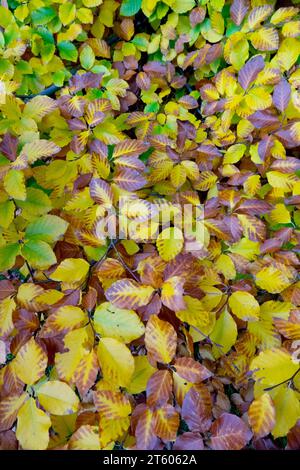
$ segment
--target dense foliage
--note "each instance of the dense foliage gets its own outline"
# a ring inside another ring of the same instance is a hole
[[[300,370],[298,354],[300,342],[300,164],[299,155],[300,133],[300,17],[296,2],[281,6],[270,0],[75,0],[1,0],[0,13],[0,446],[4,449],[234,449],[300,448]],[[193,207],[189,235],[175,223],[177,212],[185,206]],[[116,221],[117,232],[106,231],[107,220]],[[121,226],[131,226],[126,238],[119,236]],[[119,204],[127,196],[127,205]]]

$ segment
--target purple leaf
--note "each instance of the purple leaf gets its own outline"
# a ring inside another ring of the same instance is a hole
[[[278,118],[279,117],[275,115],[269,110],[264,110],[262,111],[257,111],[251,115],[247,118],[257,129],[261,129],[274,126],[279,127],[280,123]]]
[[[211,401],[210,394],[207,388],[203,387],[197,389],[191,388],[185,396],[182,407],[182,417],[188,426],[191,431],[200,432],[206,432],[210,428],[212,420],[211,417]]]
[[[273,95],[273,103],[278,110],[283,113],[284,111],[287,107],[290,99],[291,93],[291,87],[289,83],[283,78],[274,88]]]
[[[77,92],[83,89],[84,88],[99,88],[100,84],[102,80],[103,74],[99,73],[100,74],[96,74],[92,72],[88,72],[86,73],[81,75],[77,74],[72,77],[69,82],[69,86],[73,93]]]
[[[258,146],[258,153],[261,159],[264,161],[269,157],[271,150],[272,149],[274,144],[274,140],[272,136],[268,136],[268,135],[264,137],[263,138],[259,143]]]
[[[173,450],[204,450],[204,446],[203,441],[201,435],[197,433],[187,432],[177,437],[175,444],[174,442]]]
[[[3,138],[1,143],[0,144],[0,150],[3,155],[7,157],[10,161],[14,161],[16,158],[18,142],[17,138],[8,133],[6,133]]]
[[[252,58],[243,66],[239,72],[238,77],[238,81],[244,90],[246,90],[251,83],[255,80],[259,72],[264,69],[265,64],[262,56],[260,55],[259,55]]]
[[[230,8],[230,14],[231,18],[236,25],[240,25],[242,22],[248,10],[249,6],[248,0],[234,0]]]

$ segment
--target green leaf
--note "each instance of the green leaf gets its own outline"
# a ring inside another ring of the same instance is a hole
[[[48,23],[54,18],[56,17],[56,13],[55,9],[49,6],[50,7],[43,7],[36,10],[33,10],[31,14],[32,20],[35,25],[44,25]]]
[[[59,18],[63,25],[67,25],[72,22],[75,18],[76,12],[76,5],[72,3],[67,2],[59,6]]]
[[[67,229],[68,225],[66,221],[59,217],[54,215],[46,215],[41,217],[27,226],[25,234],[25,238],[30,238],[30,240],[39,240],[47,242],[52,243],[56,241],[63,236]]]
[[[10,23],[14,22],[14,19],[12,14],[10,10],[7,8],[1,5],[0,6],[0,26],[4,28],[8,26],[9,26]]]
[[[4,271],[9,269],[13,267],[15,263],[16,257],[20,252],[20,245],[17,243],[13,243],[15,244],[11,244],[0,247],[0,271]]]
[[[22,254],[23,256],[33,268],[48,268],[57,262],[56,257],[52,249],[46,242],[37,240],[29,240],[23,245],[22,250]]]
[[[49,212],[52,207],[51,202],[48,196],[42,191],[38,189],[32,188],[27,188],[27,197],[25,201],[16,200],[16,205],[22,209],[22,217],[28,220],[32,220],[33,218],[46,213]]]
[[[107,337],[114,338],[125,343],[129,343],[143,335],[145,329],[137,314],[132,310],[119,308],[108,302],[104,302],[96,308],[94,315],[94,323],[96,332],[100,334],[103,337]]]
[[[132,16],[134,15],[140,10],[141,6],[142,0],[123,0],[120,11],[120,14],[123,16]]]
[[[24,175],[21,171],[12,169],[5,175],[4,180],[4,187],[6,191],[11,198],[18,199],[24,201],[26,198],[26,194],[25,179]]]
[[[88,70],[91,69],[94,64],[95,59],[95,55],[91,47],[87,45],[82,50],[80,54],[80,62],[83,68]]]
[[[60,55],[61,58],[67,60],[74,62],[76,62],[78,57],[78,52],[75,46],[69,41],[63,41],[58,43],[58,47]]]
[[[175,0],[171,8],[177,13],[184,13],[191,10],[195,5],[195,1],[193,0]]]
[[[14,218],[15,206],[13,202],[11,201],[0,202],[0,227],[7,229],[11,223],[12,223]]]

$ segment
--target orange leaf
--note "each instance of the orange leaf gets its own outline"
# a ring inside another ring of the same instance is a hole
[[[145,344],[148,351],[156,362],[168,363],[172,360],[175,355],[177,343],[177,335],[175,330],[172,325],[168,322],[159,319],[157,315],[152,315],[149,320],[146,327],[145,336]]]
[[[152,375],[148,381],[146,390],[147,398],[147,404],[151,407],[155,407],[163,405],[168,402],[171,396],[172,390],[172,378],[171,373],[167,370],[159,370]]]

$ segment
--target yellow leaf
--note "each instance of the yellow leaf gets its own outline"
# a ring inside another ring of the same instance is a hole
[[[25,177],[23,172],[18,170],[15,170],[11,169],[5,176],[3,181],[4,187],[6,191],[11,198],[23,201],[26,200],[26,194]]]
[[[265,267],[256,274],[255,278],[255,282],[258,287],[267,291],[270,293],[274,294],[282,292],[285,288],[289,286],[291,283],[285,274],[278,269],[272,266],[267,266],[269,267]]]
[[[37,389],[36,393],[40,403],[43,407],[47,411],[52,414],[59,415],[69,414],[74,412],[78,410],[79,399],[71,388],[66,383],[55,380],[53,381],[49,381],[43,384]]]
[[[250,89],[247,94],[245,99],[246,103],[253,111],[262,110],[266,109],[272,105],[272,98],[269,92],[264,89],[265,88],[259,87],[255,87],[257,88]]]
[[[297,38],[285,38],[281,43],[278,52],[272,62],[272,66],[274,60],[275,64],[278,65],[282,71],[286,71],[290,69],[294,65],[298,58],[300,51],[300,46],[299,42]]]
[[[212,350],[214,357],[217,359],[227,353],[235,343],[237,338],[237,327],[235,321],[227,310],[224,310],[219,317],[216,322],[214,329],[210,335],[210,339],[214,342]]]
[[[35,301],[35,298],[40,295],[43,294],[44,291],[42,287],[37,285],[33,283],[28,282],[20,285],[18,291],[17,295],[17,299],[18,305],[31,311],[37,311],[38,307]]]
[[[131,279],[121,279],[112,284],[105,292],[106,298],[115,305],[123,309],[134,309],[148,304],[150,301],[154,292],[153,287],[144,285],[142,285]]]
[[[100,444],[98,427],[89,425],[83,425],[73,434],[69,442],[69,449],[74,450],[101,450]]]
[[[221,254],[218,258],[215,264],[215,269],[219,272],[224,276],[226,280],[231,280],[235,278],[236,276],[236,271],[235,266],[233,262],[229,256],[224,254]]]
[[[277,25],[284,22],[288,21],[295,16],[298,12],[298,8],[294,7],[290,6],[292,7],[281,7],[276,10],[273,14],[270,20],[270,23]]]
[[[198,328],[205,334],[209,334],[211,332],[214,325],[215,317],[209,312],[207,310],[201,301],[193,297],[189,296],[184,296],[183,299],[186,305],[186,309],[182,310],[176,311],[176,316],[183,322],[185,322]]]
[[[26,143],[17,159],[13,162],[12,167],[18,169],[25,169],[28,165],[33,163],[37,160],[44,157],[48,157],[52,156],[60,151],[60,147],[48,140],[42,140],[37,140],[30,143]]]
[[[288,387],[281,387],[277,394],[275,395],[273,399],[275,407],[276,419],[276,423],[272,431],[272,433],[275,439],[282,436],[286,436],[289,430],[295,425],[297,421],[300,417],[300,403],[295,391]]]
[[[253,197],[259,190],[261,188],[260,177],[259,175],[253,175],[249,177],[246,180],[243,185],[245,193],[248,194]]]
[[[293,186],[297,179],[295,175],[291,174],[287,174],[281,173],[278,171],[270,171],[266,174],[269,184],[274,188],[276,188],[284,190],[286,192],[291,190]]]
[[[87,314],[78,307],[70,305],[66,305],[57,309],[57,310],[48,317],[43,327],[42,332],[42,337],[51,337],[63,332],[65,333],[74,329],[79,328],[83,326],[88,322],[88,318]]]
[[[135,366],[134,373],[132,377],[131,383],[127,387],[127,392],[131,394],[137,394],[145,391],[146,389],[147,383],[149,379],[153,374],[156,370],[149,362],[147,356],[135,356],[134,358]]]
[[[49,438],[49,434],[48,432],[51,425],[51,420],[44,412],[37,407],[34,398],[29,398],[21,408],[18,413],[18,418],[16,432],[16,436],[20,444],[24,450],[43,450],[47,449]]]
[[[295,363],[289,353],[283,349],[276,348],[263,351],[251,361],[250,370],[252,370],[255,380],[259,381],[264,388],[268,388],[281,383],[293,376],[299,368],[299,364]]]
[[[291,215],[290,213],[284,204],[279,203],[275,205],[274,209],[269,213],[269,217],[272,224],[287,224],[291,222]]]
[[[134,359],[129,349],[122,343],[112,338],[101,338],[98,347],[97,352],[100,365],[104,379],[117,386],[126,387],[130,384],[132,376],[134,372]]]
[[[57,104],[55,100],[47,96],[36,96],[26,103],[25,107],[23,112],[26,117],[34,119],[37,122],[41,120],[45,116],[51,113],[57,106]]]
[[[15,359],[13,363],[16,371],[17,376],[26,384],[32,385],[44,375],[48,360],[46,353],[43,350],[36,342],[34,338],[32,338],[20,348]]]
[[[263,51],[270,51],[277,50],[279,45],[279,38],[277,30],[274,28],[263,27],[249,36],[253,46],[258,50]]]
[[[108,302],[104,302],[96,308],[94,315],[94,324],[96,332],[100,334],[103,337],[110,337],[125,343],[129,343],[143,335],[145,330],[143,323],[140,320],[138,316],[133,310],[121,309]]]
[[[68,351],[63,353],[57,353],[55,357],[55,363],[59,376],[62,380],[71,381],[74,379],[74,374],[76,369],[79,365],[82,359],[87,352],[85,345],[88,344],[88,331],[86,327],[71,331],[67,333],[64,339],[64,344]]]
[[[170,177],[172,185],[177,189],[179,188],[185,183],[187,174],[185,169],[181,164],[177,164],[179,165],[174,166],[171,172]]]
[[[120,437],[124,436],[130,425],[130,417],[116,419],[112,419],[100,418],[99,426],[100,436],[100,442],[101,448],[106,448],[112,444],[117,440],[121,440]]]
[[[81,395],[81,396],[85,395],[88,391],[94,384],[97,378],[99,368],[97,356],[93,348],[90,353],[84,355],[75,371],[74,377],[76,385]]]
[[[129,416],[131,412],[131,405],[129,400],[125,395],[120,392],[116,392],[109,390],[102,390],[94,393],[94,401],[96,409],[99,413],[100,419],[103,418],[110,420],[117,419],[121,419]]]
[[[256,321],[259,317],[260,307],[256,299],[249,292],[241,291],[236,291],[230,296],[229,301],[229,306],[233,313],[239,318],[245,321]]]
[[[262,315],[259,321],[249,323],[247,328],[249,332],[254,337],[256,342],[260,349],[264,350],[273,348],[277,348],[281,346],[281,341],[279,336],[273,324],[272,319],[267,318]]]
[[[198,180],[193,184],[194,189],[196,189],[202,191],[206,191],[213,187],[217,181],[217,177],[213,172],[209,171],[202,171],[200,175]]]
[[[242,144],[237,144],[230,146],[226,151],[225,156],[224,154],[223,164],[230,164],[237,163],[243,156],[246,150],[246,145]]]
[[[271,15],[273,8],[271,5],[261,5],[263,6],[259,6],[252,9],[249,15],[245,26],[250,28],[248,29],[252,30],[255,29],[267,18]]]
[[[8,297],[0,301],[0,337],[4,337],[10,334],[14,328],[14,323],[13,325],[12,317],[13,313],[16,308],[16,304],[13,298]]]
[[[175,258],[181,251],[183,247],[183,236],[182,232],[179,228],[175,227],[170,227],[165,229],[158,235],[157,239],[156,244],[159,254],[164,261],[169,261]]]
[[[63,282],[64,290],[75,288],[75,286],[79,286],[85,279],[89,270],[89,263],[83,259],[77,258],[68,258],[63,260],[60,264],[51,275],[51,279]]]
[[[268,393],[264,393],[258,398],[253,401],[250,406],[248,412],[249,422],[252,429],[256,437],[259,438],[263,437],[269,434],[272,430],[275,424],[275,410],[274,405],[270,396]]]
[[[146,326],[145,337],[145,344],[148,352],[155,361],[162,363],[169,363],[174,357],[176,352],[177,342],[177,335],[175,330],[172,325],[168,322],[159,319],[157,315],[152,315],[148,321]]]
[[[234,244],[229,248],[232,253],[236,253],[244,257],[250,261],[255,259],[258,254],[260,253],[259,242],[255,242],[245,237],[238,242]]]
[[[15,207],[14,202],[10,200],[7,200],[3,202],[0,202],[0,226],[4,229],[8,229],[12,223],[14,219],[15,215]]]
[[[63,446],[68,443],[70,437],[75,431],[75,427],[76,423],[77,413],[75,413],[68,415],[63,415],[59,416],[53,415],[51,417],[51,426],[54,432],[50,434],[50,439],[48,449],[61,448],[59,447]]]

